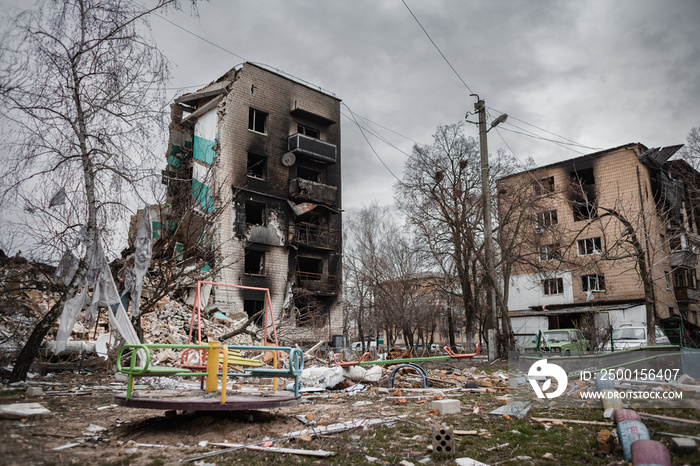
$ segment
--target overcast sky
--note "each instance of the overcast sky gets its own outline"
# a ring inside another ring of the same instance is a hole
[[[524,162],[530,155],[540,165],[632,142],[640,142],[650,147],[683,143],[691,127],[700,126],[700,1],[637,0],[619,1],[548,1],[404,0],[455,70],[441,56],[401,0],[320,1],[316,0],[214,0],[198,4],[199,17],[191,16],[189,9],[169,14],[165,18],[227,50],[216,47],[155,16],[152,21],[154,37],[173,64],[173,87],[207,84],[244,60],[267,64],[333,92],[354,112],[389,130],[362,120],[398,148],[369,135],[373,149],[395,175],[401,178],[405,159],[415,142],[429,144],[437,125],[462,121],[467,111],[473,111],[474,92],[484,99],[493,118],[504,112],[512,117],[489,136],[489,153],[503,148]],[[376,200],[381,204],[392,204],[394,176],[380,162],[353,121],[342,117],[343,203],[348,211]],[[556,144],[514,133],[523,129],[534,132],[537,136],[558,139],[545,130],[594,149],[575,147],[576,152]],[[467,124],[465,132],[477,138],[477,127]]]
[[[524,162],[530,156],[540,165],[636,141],[652,147],[683,143],[691,127],[700,126],[700,0],[545,1],[541,0],[404,0],[448,61],[448,65],[401,0],[214,0],[198,3],[198,15],[193,15],[186,0],[182,11],[151,19],[154,38],[172,63],[172,97],[208,84],[244,60],[267,64],[332,92],[359,117],[362,124],[381,134],[390,144],[368,134],[371,148],[349,115],[348,108],[342,107],[343,208],[350,212],[375,200],[384,205],[393,203],[392,188],[414,143],[429,144],[437,125],[463,121],[467,111],[473,111],[475,93],[485,100],[492,118],[507,112],[510,120],[489,133],[489,152],[505,149]],[[561,140],[553,133],[587,147],[565,146],[515,133],[525,130],[539,137]],[[23,0],[0,0],[0,4],[26,6]],[[476,125],[465,125],[466,135],[478,136]]]

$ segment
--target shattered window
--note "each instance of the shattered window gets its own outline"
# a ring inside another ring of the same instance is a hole
[[[247,176],[253,178],[262,180],[266,180],[266,167],[267,157],[251,153],[249,153],[247,163]]]
[[[258,202],[249,200],[245,202],[245,215],[246,223],[250,225],[265,225],[265,213],[266,207],[265,203]]]
[[[546,178],[541,179],[534,182],[534,189],[536,195],[543,195],[555,192],[554,191],[554,178],[551,176]]]
[[[544,261],[557,260],[561,258],[559,250],[559,244],[552,244],[544,245],[540,246],[538,251],[539,261]]]
[[[544,292],[544,295],[554,295],[563,294],[564,292],[563,282],[563,278],[554,278],[550,279],[542,280]]]
[[[604,275],[600,274],[594,274],[590,275],[585,275],[581,277],[581,287],[583,292],[596,291],[605,291],[605,286]]]
[[[558,218],[556,210],[548,210],[550,211],[541,212],[537,213],[535,230],[539,232],[544,231],[544,229],[550,226],[558,224]]]
[[[315,182],[321,182],[320,175],[320,171],[300,166],[297,166],[297,177],[300,178]]]
[[[596,254],[600,254],[602,250],[601,245],[601,237],[595,237],[579,240],[577,241],[578,253],[579,256],[591,255]]]
[[[316,129],[302,125],[298,125],[298,134],[301,134],[312,138],[319,139],[320,139],[320,131]]]
[[[251,275],[265,275],[265,270],[264,266],[265,264],[265,253],[262,251],[247,249],[245,252],[245,256],[244,273]]]
[[[267,134],[267,126],[268,114],[259,110],[250,107],[249,112],[249,124],[248,129],[252,131],[264,134]]]

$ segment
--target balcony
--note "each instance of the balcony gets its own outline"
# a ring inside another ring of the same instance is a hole
[[[682,303],[694,303],[699,301],[700,295],[697,289],[689,288],[675,288],[674,292],[677,302]]]
[[[337,163],[337,149],[336,145],[300,134],[294,134],[289,136],[288,141],[288,150],[296,155],[302,154],[322,162],[331,163]]]
[[[332,250],[337,248],[339,243],[339,230],[304,222],[298,222],[294,224],[294,230],[293,243],[299,245]]]
[[[337,291],[337,278],[336,276],[307,272],[298,271],[296,274],[296,283],[298,287],[306,289],[310,291],[322,294],[335,294]]]
[[[322,204],[333,205],[337,204],[337,194],[338,188],[334,186],[324,184],[315,182],[301,178],[294,178],[290,183],[290,188],[289,192],[291,197],[296,198],[301,198],[317,202]]]
[[[697,264],[697,254],[695,251],[688,249],[682,250],[675,250],[671,252],[671,267],[675,268],[678,267],[695,268]]]

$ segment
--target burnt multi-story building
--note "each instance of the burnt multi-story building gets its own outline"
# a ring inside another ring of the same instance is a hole
[[[514,331],[525,345],[538,330],[579,326],[585,316],[592,318],[596,327],[602,329],[625,322],[646,322],[647,298],[650,302],[657,324],[677,328],[682,324],[691,329],[697,328],[700,303],[697,280],[700,215],[697,193],[699,173],[681,160],[669,160],[682,146],[649,149],[637,142],[556,163],[506,177],[498,181],[500,198],[519,185],[530,197],[529,225],[522,225],[518,232],[525,240],[518,257],[525,259],[515,266],[509,280],[509,310]],[[642,279],[641,266],[646,266],[647,287]]]
[[[245,63],[234,68],[211,84],[195,92],[178,97],[173,105],[167,168],[163,174],[172,208],[168,215],[179,219],[186,215],[197,215],[208,224],[201,231],[212,230],[211,243],[200,247],[211,250],[216,282],[270,289],[273,312],[278,323],[284,321],[285,334],[296,341],[316,341],[342,334],[341,287],[341,201],[340,100],[325,90],[262,65]],[[264,292],[259,290],[215,288],[213,298],[218,308],[253,315],[264,306]],[[194,214],[178,211],[178,206],[194,205]],[[183,242],[202,241],[190,235]]]

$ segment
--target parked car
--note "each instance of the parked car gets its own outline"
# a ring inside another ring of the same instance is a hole
[[[629,323],[620,325],[618,328],[613,329],[612,336],[614,350],[618,351],[638,348],[644,346],[649,346],[646,324],[635,324]],[[671,345],[670,341],[661,328],[656,325],[655,329],[656,345]],[[604,351],[611,351],[611,343],[609,339],[603,346]]]
[[[547,352],[551,354],[569,356],[573,354],[580,354],[591,349],[590,341],[586,339],[580,330],[576,329],[558,329],[542,331],[541,334],[539,348],[539,352]],[[532,341],[532,343],[523,349],[527,352],[535,352],[538,350],[537,345],[537,335]]]
[[[351,346],[354,349],[362,349],[363,346],[363,342],[353,342]],[[376,342],[373,341],[369,343],[365,343],[365,348],[376,348]]]

